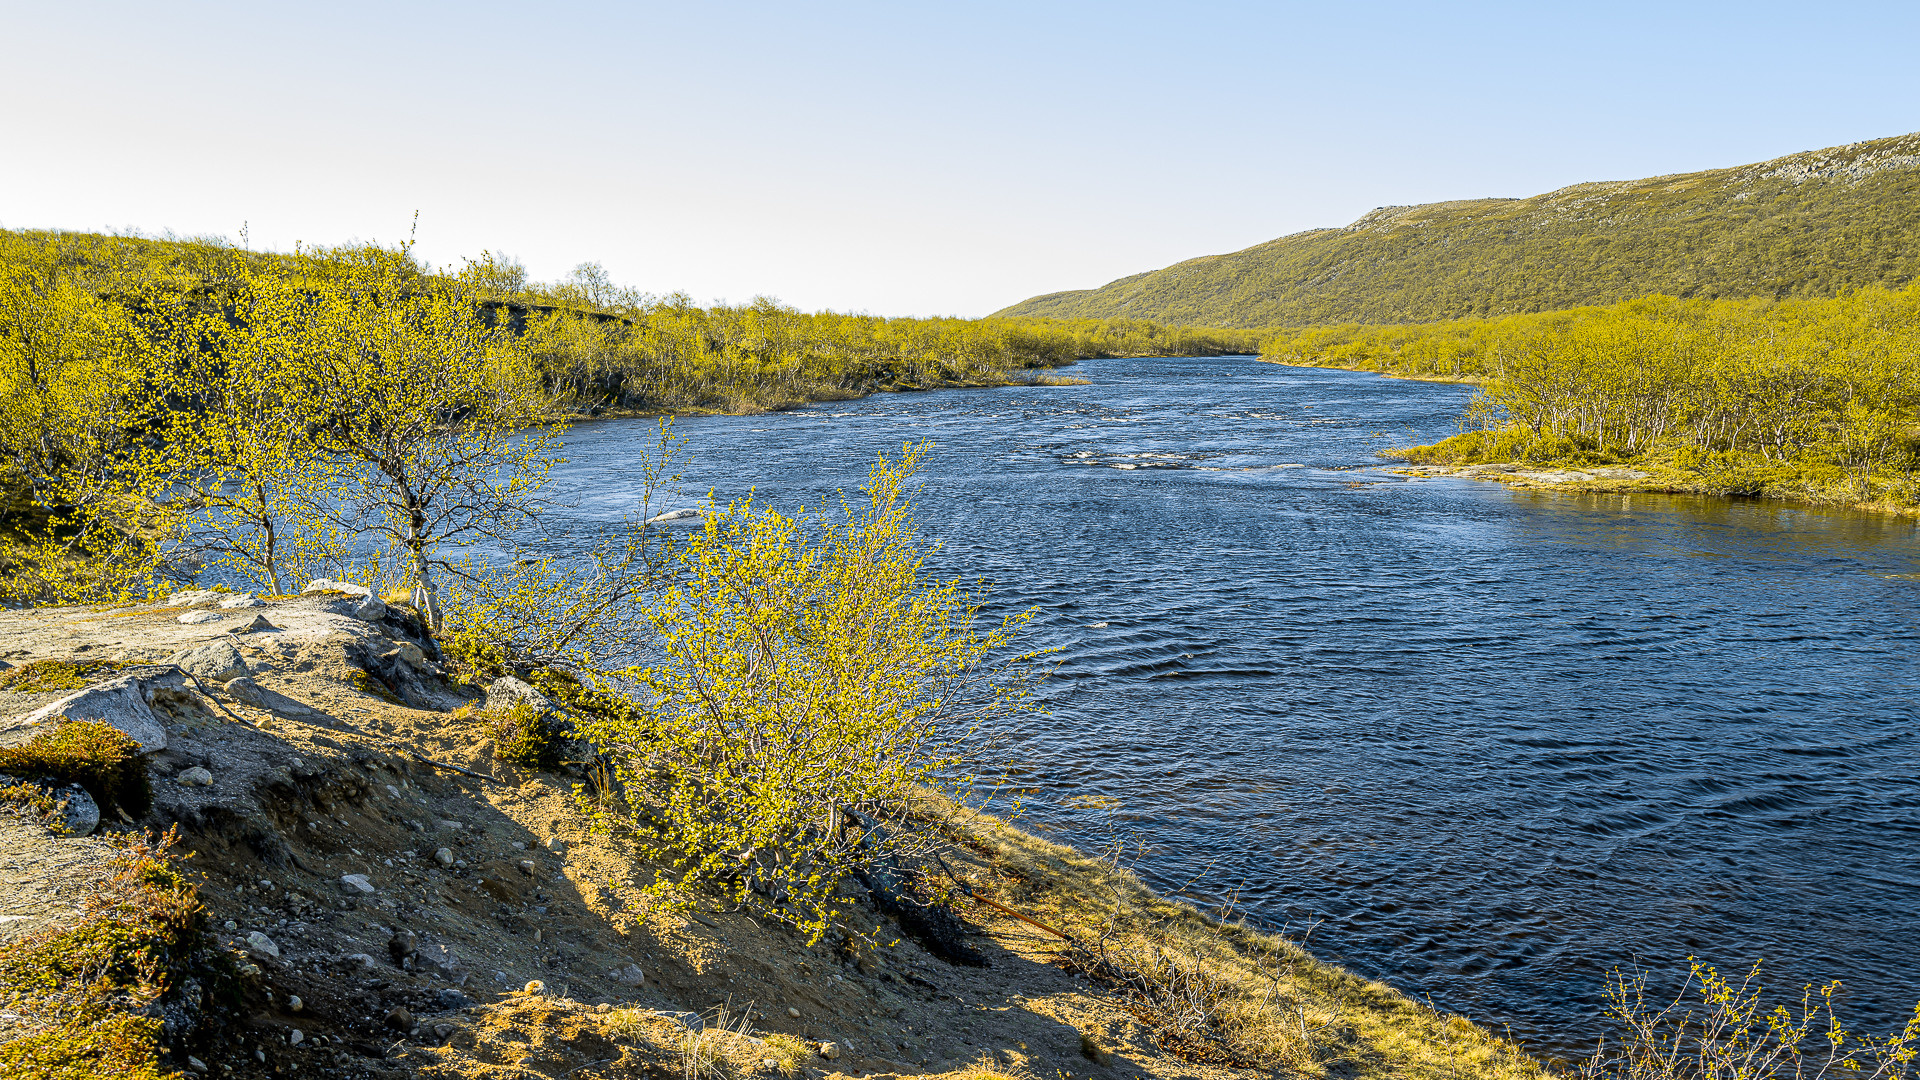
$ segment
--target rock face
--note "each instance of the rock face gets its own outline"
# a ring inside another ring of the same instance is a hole
[[[120,730],[140,743],[143,753],[166,749],[167,737],[161,718],[154,712],[153,705],[166,700],[193,700],[190,685],[185,676],[173,671],[159,672],[149,669],[147,674],[131,674],[94,685],[19,717],[0,719],[0,731],[39,726],[62,717],[76,721],[99,721]]]
[[[223,683],[251,674],[250,670],[237,648],[229,641],[222,639],[181,650],[168,657],[167,662],[177,665],[191,674]]]

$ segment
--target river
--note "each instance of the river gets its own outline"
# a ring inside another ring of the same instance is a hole
[[[875,452],[926,438],[937,445],[916,500],[941,574],[992,581],[996,605],[1039,608],[1030,641],[1062,649],[1039,716],[1012,732],[1026,781],[1041,791],[1027,822],[1089,845],[1111,824],[1147,843],[1137,867],[1153,883],[1213,900],[1235,891],[1251,917],[1303,934],[1316,954],[1554,1051],[1576,1051],[1599,1034],[1606,973],[1617,965],[1683,974],[1689,954],[1732,970],[1766,959],[1766,984],[1792,993],[1807,980],[1845,979],[1844,1013],[1872,1030],[1896,1027],[1920,995],[1913,954],[1920,937],[1919,539],[1914,521],[1745,500],[1520,492],[1482,481],[1398,479],[1379,470],[1376,449],[1448,436],[1468,389],[1229,358],[1088,361],[1068,370],[1091,384],[889,394],[761,416],[682,419],[693,460],[678,505],[748,492],[790,509],[857,486]],[[649,423],[611,420],[574,429],[556,485],[573,507],[548,521],[561,553],[631,508]],[[1091,810],[1079,796],[1111,797],[1119,811]]]

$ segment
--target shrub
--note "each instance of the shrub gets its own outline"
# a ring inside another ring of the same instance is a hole
[[[557,769],[560,763],[557,731],[549,720],[524,702],[505,709],[482,714],[486,728],[494,743],[493,758],[506,764],[545,771]]]
[[[1609,982],[1608,1009],[1621,1030],[1617,1041],[1602,1044],[1580,1069],[1581,1080],[1795,1080],[1823,1077],[1832,1071],[1859,1080],[1895,1080],[1909,1075],[1920,1052],[1920,1003],[1902,1031],[1882,1038],[1847,1032],[1833,1008],[1839,982],[1804,987],[1798,1007],[1763,1005],[1758,962],[1739,985],[1696,960],[1676,996],[1649,1000],[1648,976],[1615,971]]]
[[[163,1075],[158,1055],[161,1020],[141,1014],[172,993],[190,997],[203,991],[191,976],[215,977],[202,952],[207,914],[194,889],[174,868],[170,850],[178,841],[177,828],[161,838],[134,838],[115,856],[112,877],[88,893],[79,922],[13,943],[0,954],[0,1003],[12,1021],[0,1046],[0,1075],[21,1080],[86,1080],[106,1076],[156,1080]]]
[[[0,772],[30,780],[47,779],[62,785],[75,783],[87,790],[105,815],[121,809],[137,819],[151,807],[152,792],[139,742],[107,724],[94,721],[68,721],[60,718],[55,727],[22,746],[0,749]]]
[[[1023,614],[983,629],[978,606],[954,583],[921,580],[922,552],[903,492],[924,450],[910,446],[896,465],[883,457],[870,473],[865,506],[844,505],[843,520],[792,518],[748,502],[711,514],[686,546],[683,578],[646,609],[657,663],[625,671],[647,706],[583,719],[577,729],[614,759],[629,802],[622,823],[650,856],[674,866],[679,882],[663,879],[652,891],[659,901],[673,888],[711,890],[805,929],[817,941],[838,910],[837,888],[847,874],[913,842],[903,830],[877,830],[858,815],[900,819],[916,786],[961,776],[967,759],[963,741],[976,726],[1025,707],[1024,658],[1002,659]]]

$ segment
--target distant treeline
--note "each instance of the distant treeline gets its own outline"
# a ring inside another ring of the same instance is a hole
[[[1900,289],[1868,287],[1831,299],[1775,302],[1682,300],[1658,295],[1606,307],[1415,325],[1333,327],[1276,333],[1262,343],[1263,358],[1284,363],[1354,368],[1412,377],[1478,379],[1484,386],[1462,419],[1462,435],[1409,454],[1426,461],[1641,461],[1668,465],[1713,491],[1915,505],[1920,494],[1920,284]]]
[[[644,411],[705,410],[748,412],[854,396],[878,390],[998,383],[1083,358],[1149,355],[1218,355],[1256,352],[1259,332],[1164,326],[1140,319],[892,318],[824,312],[808,314],[763,297],[741,305],[698,306],[684,294],[655,296],[615,286],[598,264],[582,264],[565,282],[533,283],[515,260],[487,257],[446,273],[466,278],[476,298],[523,335],[560,409],[610,407]],[[241,251],[219,238],[166,239],[41,231],[0,232],[0,269],[7,292],[90,294],[99,306],[96,322],[157,288],[199,292],[216,305],[236,259],[291,263],[302,273],[325,274],[326,251],[296,256]],[[17,319],[0,323],[0,339],[22,333]],[[23,298],[0,300],[0,312],[31,305]]]

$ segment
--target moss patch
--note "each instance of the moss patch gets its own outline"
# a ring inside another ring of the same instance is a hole
[[[47,779],[62,784],[77,784],[86,789],[106,815],[123,808],[132,818],[144,815],[151,808],[152,792],[139,742],[111,726],[94,721],[61,721],[54,727],[21,747],[0,748],[0,772],[27,780]]]
[[[24,693],[63,691],[83,689],[123,666],[113,661],[83,661],[41,660],[0,672],[0,690]]]

